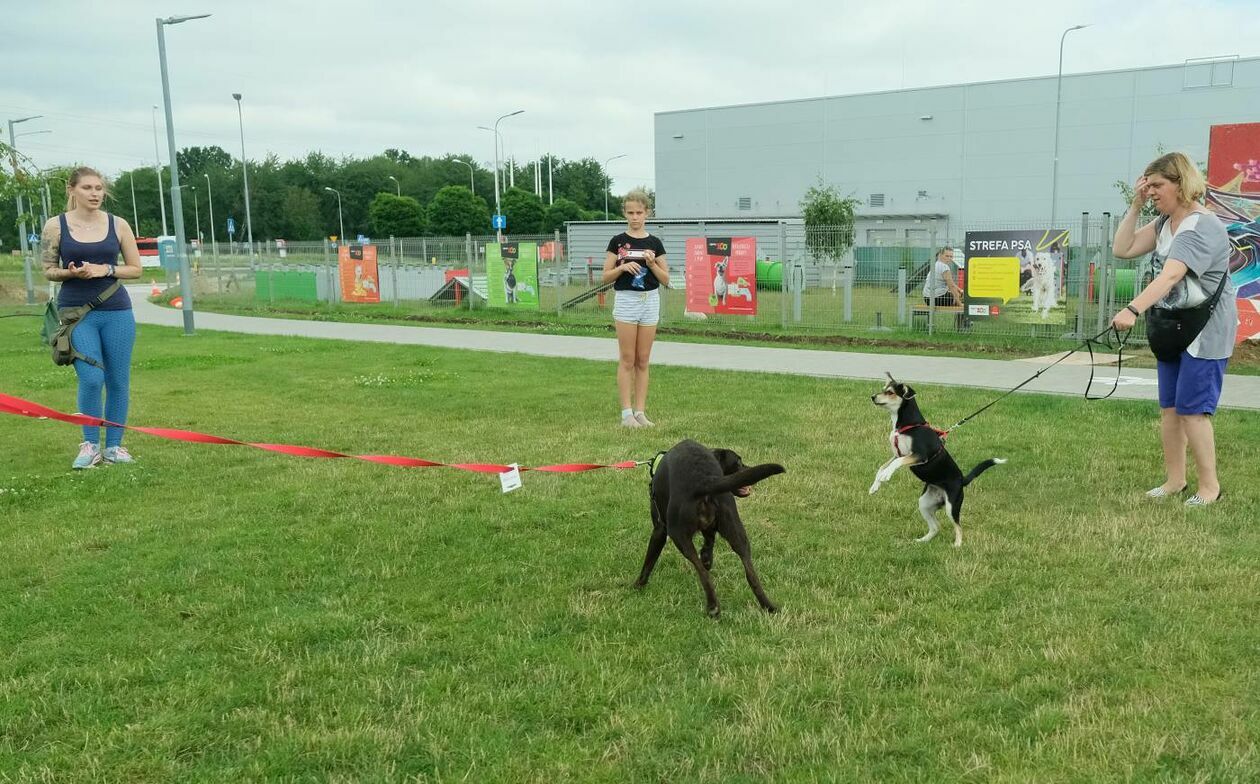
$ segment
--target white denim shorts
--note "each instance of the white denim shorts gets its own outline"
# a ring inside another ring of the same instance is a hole
[[[659,288],[647,291],[619,290],[615,292],[613,315],[616,322],[646,326],[655,326],[659,319],[660,301]]]

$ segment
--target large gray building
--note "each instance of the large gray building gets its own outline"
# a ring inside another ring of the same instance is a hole
[[[1053,76],[820,98],[662,112],[655,114],[656,217],[663,218],[759,218],[800,216],[800,198],[819,179],[860,200],[858,245],[892,244],[925,236],[924,223],[935,220],[944,234],[1000,222],[1045,224],[1050,219],[1058,78]],[[1188,61],[1182,64],[1115,71],[1063,75],[1056,212],[1060,225],[1079,220],[1080,212],[1121,211],[1124,206],[1114,181],[1134,179],[1159,148],[1183,151],[1206,164],[1210,125],[1260,120],[1260,58],[1227,57]]]

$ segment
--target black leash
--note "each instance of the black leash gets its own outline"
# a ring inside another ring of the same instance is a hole
[[[1087,401],[1097,401],[1104,400],[1112,396],[1118,388],[1119,380],[1123,365],[1123,353],[1130,331],[1126,330],[1123,334],[1113,326],[1109,326],[1098,334],[1084,339],[1081,344],[1066,353],[1056,361],[1037,371],[1032,376],[988,403],[983,407],[960,420],[943,432],[946,435],[969,421],[1000,401],[1038,378],[1045,372],[1083,349],[1088,350],[1090,357],[1090,377],[1083,395]],[[1117,374],[1112,388],[1106,395],[1090,397],[1090,392],[1095,379],[1094,344],[1117,350]],[[1115,337],[1114,346],[1111,340],[1111,336]]]

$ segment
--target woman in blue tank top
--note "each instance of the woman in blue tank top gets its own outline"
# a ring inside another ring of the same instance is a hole
[[[62,283],[57,301],[59,307],[76,307],[94,300],[118,279],[131,280],[141,277],[142,269],[134,234],[126,221],[100,209],[109,192],[104,179],[96,170],[84,166],[73,171],[67,183],[67,211],[45,223],[41,243],[44,274],[48,280]],[[100,367],[78,359],[74,363],[78,381],[78,412],[122,425],[126,422],[129,398],[129,374],[136,329],[131,304],[127,291],[121,288],[88,313],[72,333],[75,350],[99,363]],[[129,463],[134,460],[121,444],[124,430],[120,427],[107,427],[104,453],[99,449],[99,427],[84,427],[79,452],[72,465],[76,469],[92,468],[103,462]],[[102,407],[102,390],[106,396]]]

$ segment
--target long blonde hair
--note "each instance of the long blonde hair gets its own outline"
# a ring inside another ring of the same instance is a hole
[[[85,166],[80,166],[72,171],[67,181],[67,195],[66,212],[71,212],[77,208],[77,200],[74,195],[73,189],[80,182],[83,177],[92,176],[98,178],[102,183],[105,197],[109,197],[109,183],[101,173],[93,168]]]
[[[1157,175],[1177,184],[1179,199],[1184,206],[1200,201],[1206,193],[1206,184],[1204,176],[1185,154],[1177,151],[1163,155],[1151,162],[1145,169],[1144,176]]]

